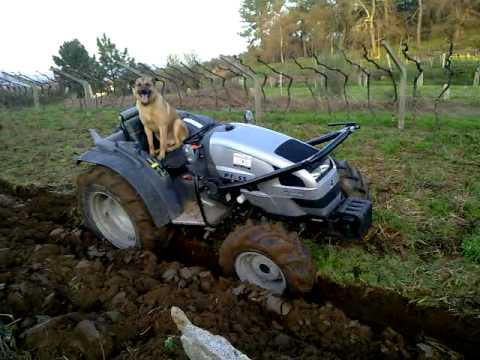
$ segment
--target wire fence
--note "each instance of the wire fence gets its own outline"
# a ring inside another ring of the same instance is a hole
[[[26,107],[41,108],[50,104],[62,104],[66,108],[126,107],[134,103],[131,88],[133,81],[140,76],[149,76],[155,79],[162,95],[176,107],[187,109],[237,110],[253,107],[259,116],[265,111],[291,111],[306,110],[327,112],[331,114],[337,111],[369,110],[374,115],[376,111],[387,110],[397,112],[396,107],[403,96],[407,108],[415,119],[417,111],[431,111],[437,114],[444,104],[474,108],[480,106],[480,57],[476,54],[455,54],[452,43],[447,52],[439,52],[421,56],[410,53],[408,45],[402,45],[397,55],[385,56],[381,60],[370,58],[366,49],[363,54],[352,54],[339,50],[337,54],[295,59],[283,64],[270,64],[261,58],[245,59],[224,56],[207,63],[193,62],[189,64],[181,63],[162,68],[142,63],[132,64],[117,64],[120,69],[112,79],[93,73],[83,73],[71,68],[52,68],[50,74],[40,73],[28,75],[18,73],[0,72],[0,108],[12,109]],[[401,89],[401,82],[408,79],[406,89]],[[400,62],[398,69],[392,63],[392,59]]]

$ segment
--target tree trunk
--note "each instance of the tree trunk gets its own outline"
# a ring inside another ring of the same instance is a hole
[[[419,48],[421,45],[422,24],[423,18],[423,0],[418,0],[418,10],[417,29],[416,39],[417,47]]]
[[[376,43],[375,28],[374,23],[376,7],[376,0],[372,0],[372,9],[370,17],[368,20],[369,22],[369,28],[372,51],[372,55],[375,59],[378,56],[377,51]]]
[[[307,57],[308,56],[307,49],[307,45],[305,39],[305,35],[306,34],[302,33],[302,37],[301,37],[303,52],[303,57]]]
[[[283,45],[283,30],[281,24],[280,27],[280,58],[282,65],[284,62]]]
[[[390,1],[388,0],[384,0],[384,24],[383,28],[385,33],[385,37],[387,37],[388,33],[388,28],[391,26],[390,21]]]

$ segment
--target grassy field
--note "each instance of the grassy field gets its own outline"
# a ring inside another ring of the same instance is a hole
[[[361,169],[369,179],[374,205],[374,227],[364,240],[346,243],[331,239],[306,239],[314,254],[321,273],[341,283],[363,283],[393,289],[407,296],[414,302],[448,306],[451,310],[467,311],[480,314],[480,121],[476,116],[442,117],[440,129],[436,129],[433,115],[420,115],[414,127],[409,121],[405,131],[399,132],[390,113],[377,113],[375,117],[361,112],[350,115],[362,124],[362,129],[337,150],[335,156],[340,159],[347,159]],[[43,110],[0,111],[0,162],[2,166],[1,178],[17,184],[49,185],[61,190],[72,190],[74,178],[82,168],[75,165],[73,158],[89,148],[92,144],[87,129],[94,128],[106,136],[116,126],[118,109],[78,110],[65,110],[61,107],[48,107]],[[261,124],[305,140],[332,129],[326,125],[331,119],[327,114],[271,112],[265,116]],[[205,112],[221,120],[241,120],[242,114],[238,112]],[[346,114],[335,114],[336,119],[346,118]]]

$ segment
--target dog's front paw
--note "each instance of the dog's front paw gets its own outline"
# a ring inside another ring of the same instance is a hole
[[[158,159],[163,160],[165,158],[166,154],[161,152],[162,151],[159,150],[155,151],[155,155],[154,156]]]

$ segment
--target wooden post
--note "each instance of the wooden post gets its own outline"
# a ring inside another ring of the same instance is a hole
[[[387,42],[383,41],[381,43],[386,50],[388,54],[394,62],[401,74],[400,81],[399,91],[398,96],[399,97],[398,102],[398,129],[403,130],[405,126],[406,101],[407,89],[407,70],[405,66],[396,55],[390,47]]]
[[[424,86],[424,73],[422,72],[419,77],[417,81],[417,87],[420,88]]]
[[[444,92],[443,96],[443,100],[448,100],[450,97],[450,88],[448,84],[444,84],[443,86],[443,90],[444,89],[448,87],[448,89]]]
[[[256,119],[259,120],[263,117],[263,96],[261,88],[261,84],[258,78],[255,73],[254,73],[249,69],[241,64],[237,61],[226,56],[221,55],[220,58],[226,63],[252,80],[254,85],[253,89],[254,91],[255,115]]]
[[[474,87],[478,87],[480,84],[480,66],[475,72],[474,76],[473,85]]]
[[[38,110],[40,107],[39,94],[39,90],[38,86],[34,85],[31,86],[32,90],[34,103],[34,108]]]
[[[52,72],[56,72],[68,78],[73,81],[77,82],[79,84],[83,87],[86,104],[89,105],[94,97],[92,88],[88,81],[79,78],[64,71],[52,67],[51,70]]]

